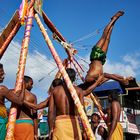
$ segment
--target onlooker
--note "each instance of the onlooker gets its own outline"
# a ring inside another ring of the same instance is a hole
[[[9,90],[6,86],[2,85],[0,85],[0,138],[1,140],[5,140],[6,132],[7,115],[7,112],[5,104],[5,99],[7,99],[14,103],[19,104],[17,105],[22,105],[24,97],[24,91],[25,87],[23,85],[23,90],[21,94],[19,93],[22,91],[18,91],[18,92],[14,94],[14,92],[13,94],[14,90]],[[2,83],[4,79],[5,72],[4,71],[3,64],[0,63],[0,83]]]
[[[95,139],[98,140],[106,140],[107,138],[107,131],[100,123],[101,118],[100,117],[97,113],[93,113],[91,119],[91,126],[93,131],[95,135]]]
[[[113,91],[109,91],[108,95],[109,93],[108,99],[111,104],[110,107],[110,112],[109,110],[110,116],[109,114],[110,118],[109,116],[110,120],[110,125],[108,125],[109,131],[108,137],[107,140],[123,140],[123,130],[121,124],[119,123],[121,111],[121,106],[119,102],[118,94],[116,90],[111,90]]]

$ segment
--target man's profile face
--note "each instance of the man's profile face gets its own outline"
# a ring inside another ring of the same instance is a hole
[[[31,90],[33,87],[33,81],[34,80],[30,79],[27,85],[26,89],[29,91],[31,91]]]
[[[0,83],[2,83],[4,79],[4,74],[5,76],[4,69],[2,68],[0,68]]]

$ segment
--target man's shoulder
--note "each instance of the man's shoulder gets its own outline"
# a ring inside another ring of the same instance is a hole
[[[57,92],[62,89],[64,88],[62,87],[64,86],[60,85],[58,86],[57,86],[51,91],[56,92]]]
[[[5,96],[8,92],[9,91],[7,87],[3,85],[0,85],[0,95],[1,97],[5,97]]]
[[[36,98],[36,95],[34,93],[30,92],[31,95],[35,98]]]
[[[36,96],[33,92],[32,94],[31,92],[32,96],[36,98]]]
[[[31,92],[26,89],[26,93],[30,96],[36,98],[36,95],[35,94]]]
[[[113,100],[111,104],[113,105],[116,104],[120,104],[120,102],[115,100],[114,101]]]
[[[6,86],[2,85],[0,85],[0,90],[8,90],[8,88]]]

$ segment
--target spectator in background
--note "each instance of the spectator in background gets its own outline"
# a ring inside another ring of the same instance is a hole
[[[95,136],[95,139],[98,140],[106,140],[107,138],[107,131],[100,123],[101,118],[100,117],[97,113],[93,113],[91,119],[91,127]]]
[[[110,108],[109,115],[110,121],[108,120],[110,123],[110,125],[108,125],[109,131],[108,137],[107,140],[123,140],[123,130],[121,124],[119,123],[121,111],[121,105],[120,105],[118,97],[119,97],[118,94],[119,94],[116,90],[112,90],[108,92],[109,96],[108,97],[109,102],[111,103]]]

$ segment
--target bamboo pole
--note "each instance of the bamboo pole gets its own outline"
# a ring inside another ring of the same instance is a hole
[[[21,26],[19,21],[17,24],[16,22],[16,24],[12,31],[9,35],[6,40],[3,44],[0,49],[0,59],[1,59],[4,53],[8,47],[8,46],[18,31]]]
[[[64,64],[62,65],[66,68],[68,64],[68,59],[64,59],[62,64]],[[55,80],[56,78],[60,78],[61,76],[61,74],[60,69],[55,76]]]
[[[4,53],[8,47],[8,46],[16,34],[20,28],[21,27],[20,22],[18,16],[18,10],[16,10],[12,17],[7,25],[4,29],[0,36],[0,59],[1,59]]]
[[[19,62],[17,74],[15,86],[15,92],[22,89],[22,85],[24,76],[25,67],[27,54],[28,52],[28,46],[30,39],[30,33],[32,25],[32,19],[34,15],[33,14],[33,9],[32,7],[27,18],[27,22],[26,24],[24,37],[22,43],[22,47],[21,49]],[[14,140],[14,130],[17,113],[17,110],[15,106],[10,109],[10,111],[8,121],[8,125],[6,139],[4,140]]]
[[[50,39],[49,38],[49,37],[43,25],[40,20],[38,15],[36,14],[35,13],[35,18],[41,31],[48,46],[51,52],[62,75],[68,88],[73,99],[78,111],[79,115],[80,116],[84,127],[88,138],[90,140],[95,140],[95,138],[89,123],[88,120],[88,119],[85,113],[82,105],[78,97],[75,89],[72,84],[66,71],[62,63],[60,58],[57,53]]]
[[[17,24],[16,22],[16,24],[12,31],[9,35],[5,42],[3,44],[0,49],[0,59],[1,59],[8,46],[18,31],[21,26],[19,21]]]

